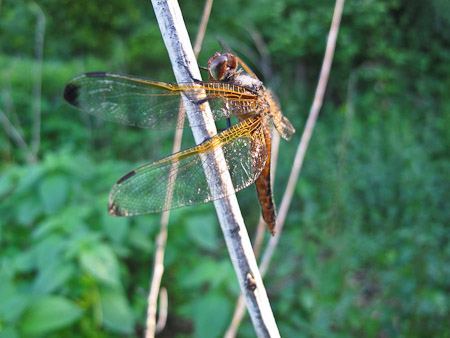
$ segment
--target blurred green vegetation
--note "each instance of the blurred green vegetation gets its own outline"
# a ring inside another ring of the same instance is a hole
[[[450,192],[450,97],[450,3],[442,0],[347,1],[324,105],[311,141],[281,241],[265,282],[282,337],[448,337],[450,310],[450,210],[448,203]],[[26,151],[10,138],[3,124],[0,140],[0,337],[99,337],[142,336],[155,239],[160,215],[126,218],[111,218],[106,209],[109,189],[119,177],[136,166],[171,153],[172,133],[129,128],[91,118],[64,104],[61,95],[65,83],[78,73],[101,70],[126,73],[173,81],[170,65],[149,1],[71,1],[67,0],[15,1],[0,1],[0,108],[31,148],[36,99],[33,95],[42,65],[41,125],[41,141],[36,163],[30,163]],[[218,47],[216,36],[221,35],[278,94],[284,111],[298,131],[292,141],[281,145],[274,196],[279,203],[316,85],[334,5],[333,1],[239,1],[215,2],[199,61],[202,65]],[[162,337],[218,337],[228,325],[239,290],[211,204],[172,211],[163,283],[169,294],[169,320]],[[237,194],[251,233],[259,216],[254,187]],[[191,38],[195,37],[204,2],[191,0],[180,3]],[[36,58],[39,7],[46,18],[42,64]],[[266,44],[270,68],[265,68],[250,33],[260,35]],[[240,330],[239,337],[254,337],[253,327],[247,317]],[[185,147],[194,144],[188,130],[185,134]]]

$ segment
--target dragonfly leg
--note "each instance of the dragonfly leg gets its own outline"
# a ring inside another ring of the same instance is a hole
[[[211,99],[215,97],[210,96],[206,96],[208,97],[195,101],[192,102],[195,104],[200,105],[210,100]]]
[[[227,126],[226,128],[218,129],[218,132],[221,132],[226,130],[230,128],[231,128],[231,122],[230,118],[226,118],[226,120],[225,118]]]
[[[202,83],[203,81],[196,79],[195,79],[187,66],[187,65],[184,64],[180,62],[180,66],[181,64],[184,68],[185,66],[186,71],[187,71],[189,76],[194,83]]]

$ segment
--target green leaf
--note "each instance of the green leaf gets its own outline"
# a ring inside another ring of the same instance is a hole
[[[191,240],[204,249],[209,250],[215,250],[217,246],[219,224],[218,226],[217,218],[211,214],[211,215],[194,216],[190,217],[187,221],[187,225],[188,235]]]
[[[40,185],[39,189],[40,195],[44,203],[44,207],[47,213],[52,213],[58,210],[66,203],[69,187],[68,181],[66,177],[62,175],[54,175],[45,178]]]
[[[200,260],[197,265],[194,269],[189,271],[187,275],[182,278],[180,282],[180,286],[187,288],[195,288],[211,282],[211,277],[216,273],[218,268],[217,266],[217,262],[204,256],[204,259]]]
[[[17,209],[17,221],[22,224],[28,225],[35,221],[38,216],[42,213],[42,205],[41,200],[34,196],[27,199],[20,203]]]
[[[9,327],[3,327],[0,332],[0,338],[18,338],[20,337],[19,334],[15,328]]]
[[[62,252],[66,249],[67,242],[61,235],[53,234],[36,243],[38,244],[34,247],[35,249],[35,255],[36,265],[39,270],[44,269],[48,266],[60,261]]]
[[[193,318],[195,327],[196,337],[207,337],[209,338],[221,336],[224,332],[228,323],[231,313],[232,308],[230,302],[223,296],[212,294],[201,298],[196,301],[193,308],[194,318]]]
[[[77,320],[82,315],[83,311],[73,302],[61,296],[48,296],[50,297],[41,298],[33,303],[25,314],[21,323],[21,327],[24,333],[31,335],[36,335],[49,333],[58,329],[69,326]]]
[[[127,334],[133,332],[134,320],[133,313],[121,288],[102,287],[100,290],[100,299],[103,318],[103,324],[110,329],[116,332]]]
[[[21,292],[17,289],[12,280],[6,273],[0,272],[0,317],[2,321],[9,322],[13,322],[17,320],[21,315],[29,303],[30,299],[29,295],[27,293]]]
[[[14,189],[14,183],[10,175],[5,175],[3,174],[1,178],[0,176],[0,198],[7,194]]]
[[[153,252],[154,244],[150,237],[138,228],[133,228],[129,231],[128,236],[128,241],[130,244],[130,246],[136,248],[145,252],[145,253],[149,253]]]
[[[61,264],[54,264],[40,270],[34,282],[33,287],[33,292],[37,294],[47,294],[55,290],[59,287],[65,284],[75,273],[75,269],[73,265],[69,264],[63,264],[61,261]]]
[[[116,256],[110,247],[104,244],[100,244],[82,251],[80,257],[80,262],[83,268],[98,281],[111,286],[116,286],[120,285],[119,272],[119,265]]]
[[[113,241],[117,243],[121,243],[124,239],[129,229],[129,218],[123,217],[113,217],[104,212],[102,222],[103,228],[107,236]]]

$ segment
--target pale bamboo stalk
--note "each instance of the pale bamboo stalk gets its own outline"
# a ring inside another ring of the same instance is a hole
[[[156,239],[154,261],[153,273],[150,285],[150,289],[148,299],[147,317],[146,326],[146,338],[154,337],[155,333],[163,330],[164,326],[160,316],[157,324],[156,319],[158,294],[162,294],[159,290],[161,286],[161,282],[164,271],[164,257],[168,234],[168,227],[170,212],[169,210],[162,212],[159,233]],[[200,51],[204,35],[211,11],[213,0],[207,0],[199,27],[194,47],[196,58]],[[182,141],[183,129],[176,129],[172,152],[175,153],[180,151]],[[185,115],[184,105],[181,105],[179,112],[179,121],[184,121]],[[166,200],[170,205],[173,189],[168,189]],[[171,179],[176,179],[176,175],[173,175]],[[175,162],[174,169],[176,170],[177,165]],[[169,184],[169,188],[173,185]],[[167,298],[167,292],[165,294]]]
[[[233,265],[235,269],[240,287],[245,297],[247,306],[256,332],[259,337],[280,337],[266,292],[256,262],[235,194],[232,194],[224,198],[214,201],[215,207]],[[153,6],[172,65],[177,82],[190,82],[192,77],[200,80],[200,74],[178,4],[175,0],[163,1],[152,0]],[[185,99],[184,104],[191,125],[201,127],[192,127],[194,137],[197,143],[215,135],[217,131],[213,122],[212,116],[207,104],[200,105],[205,110],[199,110],[200,106],[187,99]],[[228,191],[233,190],[231,179],[225,163],[221,149],[216,149],[216,155],[217,161],[212,162],[203,157],[202,162],[213,175],[208,175],[208,183],[212,189],[216,189]],[[252,287],[248,287],[251,280]]]
[[[28,162],[33,163],[37,160],[33,154],[24,140],[22,136],[19,132],[10,121],[4,112],[0,109],[0,121],[3,126],[4,129],[6,134],[11,138],[18,147],[23,149],[25,151],[27,159]]]
[[[163,287],[160,289],[159,300],[159,313],[158,320],[156,324],[155,333],[157,334],[161,332],[165,327],[167,321],[168,309],[168,296],[167,289]]]
[[[31,150],[36,158],[40,147],[41,129],[41,97],[42,75],[43,52],[46,18],[44,13],[37,3],[31,3],[31,7],[35,12],[37,17],[35,41],[35,54],[37,66],[34,83],[32,103],[33,119],[34,119],[33,126],[33,136],[31,144]]]
[[[328,37],[325,54],[314,98],[302,136],[295,156],[292,170],[288,181],[287,186],[280,208],[278,219],[277,219],[279,226],[277,234],[271,238],[265,251],[261,263],[261,270],[264,275],[267,271],[268,267],[274,251],[277,245],[287,214],[292,198],[295,187],[300,173],[307,148],[319,114],[327,84],[332,63],[344,4],[345,0],[336,0],[332,22]]]
[[[264,253],[260,268],[262,275],[266,274],[271,259],[280,237],[298,178],[303,162],[306,151],[322,104],[332,62],[343,8],[345,0],[336,0],[332,22],[330,29],[324,58],[313,103],[310,110],[307,121],[297,151],[285,193],[282,201],[277,219],[277,230],[275,236],[271,237]],[[241,321],[245,314],[245,308],[239,298],[231,324],[223,337],[229,338],[236,337],[237,331]]]

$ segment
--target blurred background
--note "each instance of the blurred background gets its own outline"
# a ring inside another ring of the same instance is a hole
[[[450,310],[450,156],[450,5],[449,1],[365,0],[346,2],[324,104],[308,150],[284,230],[265,283],[282,337],[448,337]],[[106,71],[133,74],[169,82],[175,80],[150,1],[90,0],[56,0],[24,1],[2,0],[0,10],[0,337],[141,337],[145,326],[146,300],[153,260],[154,241],[159,227],[160,215],[115,219],[107,214],[108,190],[124,174],[139,165],[164,157],[172,152],[173,131],[152,131],[123,126],[95,119],[70,107],[62,98],[63,86],[74,76],[87,71]],[[240,1],[214,2],[199,61],[202,66],[219,47],[216,38],[219,34],[277,94],[285,114],[298,130],[290,142],[282,141],[274,187],[275,201],[280,202],[316,87],[335,1]],[[201,206],[182,208],[171,213],[163,283],[169,294],[168,323],[160,337],[221,337],[229,324],[239,290],[212,203]],[[237,194],[249,232],[253,235],[260,212],[254,186]],[[205,1],[186,0],[180,3],[192,42],[195,38]],[[239,330],[239,337],[255,337],[248,315]],[[184,133],[183,148],[195,144],[189,130]]]

